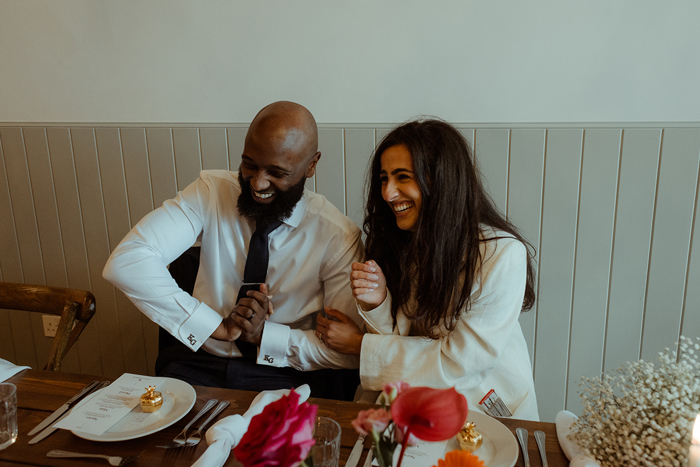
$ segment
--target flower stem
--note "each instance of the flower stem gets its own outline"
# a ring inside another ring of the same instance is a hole
[[[404,435],[399,458],[397,463],[397,467],[401,467],[402,461],[404,454],[405,451],[408,444],[409,437],[411,433],[411,431],[410,426],[409,426]]]
[[[380,438],[380,434],[373,430],[372,429],[371,434],[373,438],[374,455],[378,462],[380,467],[386,467],[382,454],[381,449]]]

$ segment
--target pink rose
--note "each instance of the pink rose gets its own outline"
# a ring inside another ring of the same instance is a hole
[[[296,466],[307,457],[309,451],[314,443],[313,432],[316,415],[317,407],[306,402],[299,404],[299,395],[293,390],[287,395],[267,405],[260,414],[253,417],[247,430],[240,442],[234,449],[236,459],[246,467],[267,467],[271,466],[288,467]]]
[[[367,409],[369,410],[360,411],[356,419],[352,421],[352,424],[358,433],[365,436],[373,431],[378,434],[383,432],[391,421],[391,415],[386,409]]]
[[[391,405],[399,394],[404,390],[410,388],[409,384],[400,380],[399,382],[391,383],[383,385],[383,390],[379,397],[378,403],[384,405]]]

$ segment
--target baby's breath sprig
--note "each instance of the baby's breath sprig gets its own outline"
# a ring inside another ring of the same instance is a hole
[[[657,363],[641,361],[626,364],[608,374],[592,378],[582,378],[583,415],[576,421],[569,438],[574,441],[603,467],[612,467],[636,465],[654,467],[677,467],[686,466],[692,428],[695,418],[700,411],[700,363],[697,357],[700,352],[700,337],[691,339],[681,336],[678,352],[667,349],[659,354]]]

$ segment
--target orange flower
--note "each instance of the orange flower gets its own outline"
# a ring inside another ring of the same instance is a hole
[[[455,450],[446,454],[444,460],[440,459],[436,467],[485,467],[485,464],[479,458],[479,457],[467,451]]]

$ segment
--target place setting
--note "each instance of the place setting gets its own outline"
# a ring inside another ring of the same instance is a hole
[[[70,400],[29,433],[31,435],[38,433],[35,437],[29,440],[29,444],[36,444],[57,429],[64,429],[83,439],[104,442],[124,441],[152,434],[177,422],[191,410],[196,401],[196,392],[190,384],[176,379],[161,377],[152,377],[129,374],[124,374],[112,383],[105,382],[89,385],[76,395],[75,400]],[[156,387],[158,403],[152,404],[142,402],[148,401],[149,387],[152,398]]]
[[[437,389],[426,387],[411,387],[404,382],[386,385],[378,400],[380,408],[361,411],[352,423],[359,437],[345,467],[357,467],[366,438],[372,439],[372,445],[365,459],[365,465],[408,467],[416,467],[438,465],[466,465],[496,467],[513,467],[518,459],[517,443],[511,431],[503,424],[491,416],[468,408],[466,398],[452,389]]]
[[[85,386],[59,408],[28,432],[32,437],[26,444],[31,445],[39,443],[59,429],[63,429],[82,439],[99,442],[121,442],[144,437],[165,429],[179,421],[189,413],[197,401],[196,391],[189,383],[176,379],[164,377],[153,377],[131,374],[124,374],[113,382],[105,381],[93,381]],[[226,400],[209,399],[170,444],[157,448],[192,448],[199,444],[207,427],[231,403]],[[87,457],[104,458],[111,465],[124,465],[135,460],[140,454],[125,456],[107,455],[58,449],[52,449],[45,454],[50,458]],[[189,429],[208,412],[209,416],[194,429]]]

